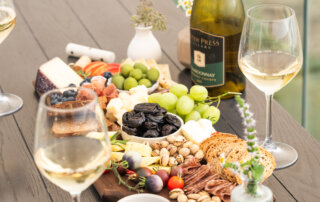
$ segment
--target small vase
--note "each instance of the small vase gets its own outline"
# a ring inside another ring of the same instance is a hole
[[[161,50],[160,45],[156,38],[154,36],[152,32],[152,26],[147,27],[141,26],[136,26],[135,28],[136,32],[128,47],[127,54],[128,58],[130,58],[134,60],[143,58],[147,60],[150,59],[154,59],[158,62],[161,58],[162,53]]]
[[[266,186],[265,186],[261,184],[263,183],[252,180],[242,180],[243,183],[234,188],[231,194],[231,202],[273,202],[273,194],[271,190],[271,189]],[[249,193],[245,190],[249,189],[247,187],[251,188],[251,193]]]

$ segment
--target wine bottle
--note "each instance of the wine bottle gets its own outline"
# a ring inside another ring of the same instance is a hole
[[[210,96],[216,96],[228,92],[242,92],[245,87],[245,78],[238,66],[238,51],[242,28],[245,16],[243,7],[242,0],[195,0],[193,6],[192,11],[190,29],[191,43],[191,80],[196,84],[205,86],[208,90]],[[229,98],[234,96],[230,95],[223,98]]]

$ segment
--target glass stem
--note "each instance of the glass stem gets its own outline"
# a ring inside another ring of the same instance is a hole
[[[266,149],[268,150],[276,149],[276,145],[273,143],[272,136],[272,106],[273,94],[267,95],[267,94],[265,95],[266,99],[266,137],[264,141],[262,146]]]
[[[74,202],[80,202],[80,194],[82,193],[77,193],[79,194],[71,194],[72,200]]]

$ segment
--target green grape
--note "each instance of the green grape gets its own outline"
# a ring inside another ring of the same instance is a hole
[[[207,119],[209,119],[212,123],[213,126],[219,119],[220,117],[220,110],[217,108],[213,106],[211,106],[203,113],[202,118]]]
[[[199,112],[201,115],[207,110],[208,110],[209,106],[208,104],[200,103],[199,103],[195,106],[194,110]]]
[[[130,90],[132,88],[137,86],[138,84],[137,80],[131,77],[127,77],[129,78],[125,79],[124,84],[124,89],[126,90]]]
[[[176,105],[176,109],[179,114],[184,115],[188,114],[193,110],[194,106],[194,100],[188,96],[186,95],[183,96],[179,98],[177,103]]]
[[[148,69],[143,63],[135,63],[134,65],[134,69],[140,69],[143,73],[147,73]]]
[[[177,114],[177,112],[175,108],[174,109],[168,110],[168,112],[173,114]]]
[[[124,77],[128,77],[130,72],[130,71],[134,69],[132,65],[128,64],[125,64],[121,66],[121,72]]]
[[[172,85],[170,88],[170,92],[174,94],[178,97],[180,97],[184,95],[187,95],[188,91],[188,89],[185,85],[181,84],[174,84],[176,85]]]
[[[178,98],[173,94],[171,93],[165,93],[161,95],[159,99],[159,105],[167,110],[171,110],[175,108]]]
[[[159,93],[154,93],[148,96],[148,102],[151,103],[158,103],[160,99],[161,94]]]
[[[156,82],[158,79],[160,75],[159,71],[157,69],[153,68],[149,69],[151,70],[148,70],[147,74],[147,78],[152,82]]]
[[[201,119],[201,116],[199,112],[197,111],[192,111],[191,113],[187,114],[185,118],[185,122],[188,122],[189,120],[193,120],[197,121]]]
[[[200,101],[205,101],[205,100],[208,96],[208,92],[206,88],[203,86],[197,85],[193,85],[195,86],[191,87],[190,91],[190,95],[192,96],[194,100],[198,101],[202,102]]]
[[[125,78],[123,76],[119,75],[115,76],[112,77],[112,82],[116,87],[117,89],[122,90],[123,90],[124,86],[124,82]]]
[[[139,69],[134,69],[130,71],[129,76],[135,78],[137,81],[141,79],[142,77],[142,71]]]
[[[141,79],[140,81],[139,79],[139,83],[138,81],[139,85],[144,85],[148,88],[152,86],[152,84],[150,80],[146,79]]]

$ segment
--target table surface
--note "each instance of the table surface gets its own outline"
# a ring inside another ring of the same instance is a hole
[[[38,99],[33,89],[32,82],[35,78],[38,67],[43,63],[52,58],[57,56],[68,62],[73,61],[63,52],[68,41],[114,51],[117,57],[117,62],[126,57],[127,46],[135,33],[130,21],[130,15],[134,13],[138,0],[97,0],[93,1],[83,0],[16,0],[17,24],[10,36],[0,46],[0,59],[1,63],[0,86],[4,92],[10,92],[21,96],[24,101],[24,107],[18,112],[13,115],[0,118],[0,201],[55,201],[59,202],[72,200],[68,194],[42,177],[37,169],[32,156],[33,150],[34,130]],[[275,171],[265,184],[270,187],[276,196],[278,201],[320,201],[320,147],[318,142],[277,103],[274,102],[273,115],[273,129],[274,139],[285,142],[293,146],[299,152],[299,159],[296,164],[286,169]],[[155,8],[166,14],[168,30],[164,32],[156,32],[155,35],[161,45],[163,53],[161,63],[170,65],[170,70],[174,80],[191,86],[190,71],[184,68],[177,60],[177,33],[189,24],[187,19],[171,0],[155,1]],[[220,131],[243,135],[243,127],[233,99],[222,101],[220,108],[223,113],[215,128]],[[263,139],[265,128],[265,100],[263,94],[251,85],[247,84],[245,97],[255,115],[259,137]],[[82,201],[102,201],[93,186],[82,193]]]

